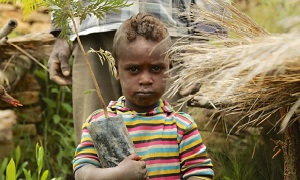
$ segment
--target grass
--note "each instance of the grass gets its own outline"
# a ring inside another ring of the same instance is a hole
[[[293,16],[299,16],[300,6],[300,2],[296,0],[262,0],[248,1],[248,4],[245,4],[245,1],[242,0],[243,3],[239,3],[235,1],[236,2],[236,6],[240,8],[256,22],[261,26],[268,30],[268,32],[273,33],[280,33],[286,30],[280,25],[281,21],[288,17]]]
[[[270,139],[282,140],[282,135],[270,130],[269,127],[250,128],[244,131],[230,135],[229,137],[224,127],[230,128],[233,119],[238,117],[233,116],[219,121],[215,127],[217,120],[209,122],[209,117],[211,110],[196,108],[188,108],[188,110],[195,120],[198,126],[199,131],[203,138],[203,141],[207,147],[209,155],[213,162],[216,175],[214,180],[252,180],[254,177],[258,180],[272,180],[283,179],[283,154],[281,153],[272,160],[272,156],[276,153],[272,149],[276,146]],[[213,133],[213,128],[215,129]]]

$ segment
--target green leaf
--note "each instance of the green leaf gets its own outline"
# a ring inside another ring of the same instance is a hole
[[[59,92],[58,88],[54,87],[56,88],[51,88],[51,93],[55,93],[58,94]]]
[[[18,169],[16,175],[17,180],[18,178],[21,174],[23,170],[28,164],[27,160],[25,163],[24,161]]]
[[[43,167],[43,164],[44,160],[43,162],[44,155],[44,151],[43,147],[39,147],[38,157],[37,161],[38,167],[38,176],[39,176]]]
[[[4,158],[1,164],[0,171],[0,176],[1,174],[0,179],[3,180],[4,180],[4,174],[6,167],[8,163],[8,158]]]
[[[61,121],[61,117],[59,115],[55,114],[54,116],[53,114],[53,119],[55,124],[57,124]]]
[[[39,152],[39,146],[40,148],[39,143],[36,143],[35,153],[36,159],[37,160],[38,160]],[[38,166],[38,161],[37,164]]]
[[[21,155],[21,151],[20,146],[17,146],[16,151],[15,149],[16,153],[15,151],[16,166],[18,166],[20,159]]]
[[[15,163],[13,159],[12,157],[6,169],[6,180],[16,180],[16,168]]]
[[[56,106],[56,104],[54,100],[44,97],[41,99],[47,104],[48,108],[55,108]]]
[[[25,179],[28,180],[32,180],[31,173],[31,171],[29,170],[27,171],[24,167],[23,172],[25,176]]]
[[[93,92],[96,92],[96,89],[90,89],[86,91],[85,90],[84,94],[89,94]]]
[[[71,105],[67,103],[63,103],[61,104],[62,108],[64,108],[68,113],[72,113],[73,110]]]
[[[47,180],[49,172],[47,169],[46,172],[45,170],[41,177],[41,180]]]
[[[34,73],[35,76],[41,79],[47,81],[45,80],[49,77],[47,75],[46,77],[46,73],[42,71],[36,70]]]

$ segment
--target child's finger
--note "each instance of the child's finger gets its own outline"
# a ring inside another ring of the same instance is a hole
[[[137,161],[141,160],[142,157],[135,153],[133,154],[132,154],[128,157],[132,160],[136,160]]]
[[[147,180],[149,179],[148,172],[146,169],[145,177],[143,177]]]

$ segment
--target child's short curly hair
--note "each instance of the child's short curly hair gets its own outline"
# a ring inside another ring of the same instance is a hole
[[[120,47],[121,43],[129,43],[134,41],[138,37],[136,36],[141,36],[148,40],[152,40],[152,41],[160,43],[160,42],[165,41],[170,44],[171,43],[169,34],[167,28],[160,20],[149,14],[144,13],[140,13],[135,16],[133,16],[129,19],[124,22],[118,29],[114,37],[112,54],[116,61],[118,60],[121,52],[120,51]]]

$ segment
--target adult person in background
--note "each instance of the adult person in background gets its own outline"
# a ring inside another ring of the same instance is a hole
[[[191,34],[192,32],[190,27],[192,23],[190,20],[190,6],[200,2],[192,0],[162,0],[158,1],[154,0],[128,0],[128,3],[133,3],[132,6],[120,9],[120,13],[110,12],[106,14],[104,19],[100,20],[93,16],[87,17],[81,24],[77,24],[81,41],[86,52],[92,48],[96,50],[102,49],[111,52],[112,48],[113,38],[117,28],[128,18],[141,12],[152,14],[166,24],[172,38],[177,38]],[[95,87],[76,38],[75,34],[71,34],[70,39],[73,43],[72,49],[65,39],[57,38],[48,62],[50,79],[60,85],[72,85],[73,115],[74,125],[77,145],[81,137],[81,130],[83,121],[94,111],[102,107],[96,92],[90,91],[91,89],[95,89]],[[102,65],[97,54],[92,52],[88,57],[90,63],[96,78],[105,102],[108,103],[112,100],[116,99],[122,95],[121,89],[118,81],[112,75],[106,62]],[[50,33],[56,37],[60,34],[60,29],[55,29],[53,24],[51,24]],[[171,98],[166,98],[172,106],[180,97],[179,93]],[[73,65],[71,70],[69,62],[71,55],[73,56]],[[200,26],[196,31],[207,30],[206,27]],[[83,1],[84,5],[90,1]],[[168,82],[169,85],[173,82]]]

